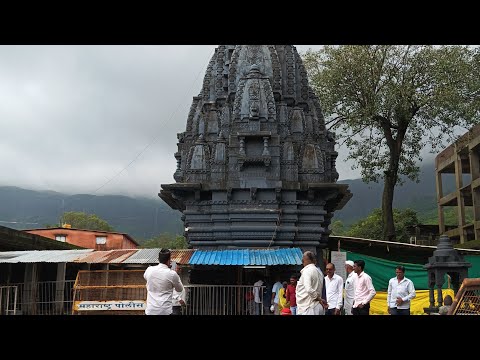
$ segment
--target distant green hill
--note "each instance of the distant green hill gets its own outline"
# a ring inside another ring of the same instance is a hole
[[[0,187],[0,225],[16,229],[44,228],[46,224],[58,224],[60,216],[64,211],[79,211],[95,214],[105,220],[119,232],[127,233],[139,241],[151,238],[165,232],[176,234],[183,234],[183,226],[181,220],[181,213],[170,209],[160,198],[156,200],[144,198],[133,198],[115,195],[102,196],[88,195],[67,195],[49,191],[35,191],[12,187]]]
[[[408,179],[403,186],[398,186],[395,188],[394,201],[394,208],[410,208],[417,211],[419,220],[423,223],[428,224],[434,224],[438,223],[435,176],[435,169],[433,163],[426,163],[421,166],[420,183],[415,183]],[[369,215],[374,208],[381,208],[381,202],[383,190],[383,183],[375,184],[376,183],[367,184],[363,183],[361,179],[349,180],[339,181],[339,183],[349,184],[349,189],[353,193],[353,197],[341,211],[336,212],[333,220],[342,220],[347,226]],[[445,193],[452,191],[454,188],[454,176],[445,176],[443,180],[443,188]],[[449,214],[453,212],[453,208],[445,212]]]
[[[18,229],[45,227],[45,225],[58,223],[60,215],[65,211],[79,211],[96,214],[114,227],[116,231],[127,233],[140,241],[151,238],[165,232],[176,234],[183,234],[183,225],[181,221],[181,213],[171,209],[160,199],[134,198],[123,196],[68,195],[48,191],[37,191],[27,190],[15,187],[0,187],[0,225]],[[395,194],[394,207],[401,208],[410,207],[419,213],[419,219],[422,223],[431,224],[437,223],[437,214],[434,165],[430,163],[422,166],[419,184],[407,181],[404,186],[396,188]],[[360,179],[340,181],[348,185],[354,196],[342,210],[336,212],[333,220],[342,220],[347,226],[367,216],[375,208],[380,208],[383,188],[383,184],[364,184]],[[453,177],[445,179],[444,186],[445,191],[452,191],[454,184]],[[454,215],[454,208],[447,210],[447,220]]]

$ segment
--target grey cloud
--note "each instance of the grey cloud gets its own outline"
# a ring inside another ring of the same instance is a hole
[[[147,145],[151,144],[131,166],[97,193],[102,194],[120,194],[156,197],[162,183],[172,183],[176,164],[173,154],[176,150],[177,132],[184,131],[192,98],[200,92],[206,67],[216,45],[205,46],[194,45],[190,46],[0,46],[0,184],[70,193],[91,193],[113,177],[135,158]],[[342,160],[345,152],[340,149],[338,168],[341,179],[359,177]],[[318,45],[301,45],[296,47],[301,53],[310,48],[319,49]]]

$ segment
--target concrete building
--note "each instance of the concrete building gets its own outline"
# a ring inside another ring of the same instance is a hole
[[[55,241],[50,238],[6,227],[0,225],[0,252],[5,251],[35,250],[58,250],[77,249],[82,248],[65,242],[59,242]]]
[[[475,243],[471,243],[472,247],[480,249],[480,204],[480,124],[471,129],[454,143],[449,146],[437,156],[435,160],[436,170],[436,183],[438,207],[439,229],[440,234],[445,234],[451,239],[454,244],[464,244],[468,245],[469,242],[476,241]],[[445,222],[445,209],[448,207],[455,207],[457,221],[453,229],[447,230]],[[443,182],[446,176],[454,176],[455,180],[455,188],[450,192],[444,191]]]
[[[65,227],[56,227],[58,228],[36,229],[25,230],[25,232],[39,235],[62,242],[75,245],[84,248],[99,250],[128,249],[136,249],[139,245],[132,237],[127,234],[114,232],[110,232],[90,230],[84,230]]]

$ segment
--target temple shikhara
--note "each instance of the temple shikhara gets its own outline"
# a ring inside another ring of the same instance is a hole
[[[299,248],[316,252],[326,247],[329,233],[328,228],[335,210],[342,208],[352,196],[347,185],[337,184],[335,135],[326,129],[320,103],[310,86],[302,60],[294,45],[221,45],[216,49],[206,72],[201,93],[194,98],[186,123],[186,131],[178,134],[177,167],[173,184],[163,184],[159,195],[169,206],[182,212],[186,237],[191,247],[201,250],[256,248]]]

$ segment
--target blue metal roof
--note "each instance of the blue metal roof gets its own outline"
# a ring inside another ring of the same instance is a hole
[[[189,264],[192,265],[238,265],[242,266],[249,265],[260,265],[264,266],[281,265],[302,265],[302,252],[300,248],[285,248],[283,249],[249,249],[227,250],[216,250],[210,251],[200,250],[196,250],[190,259]]]

